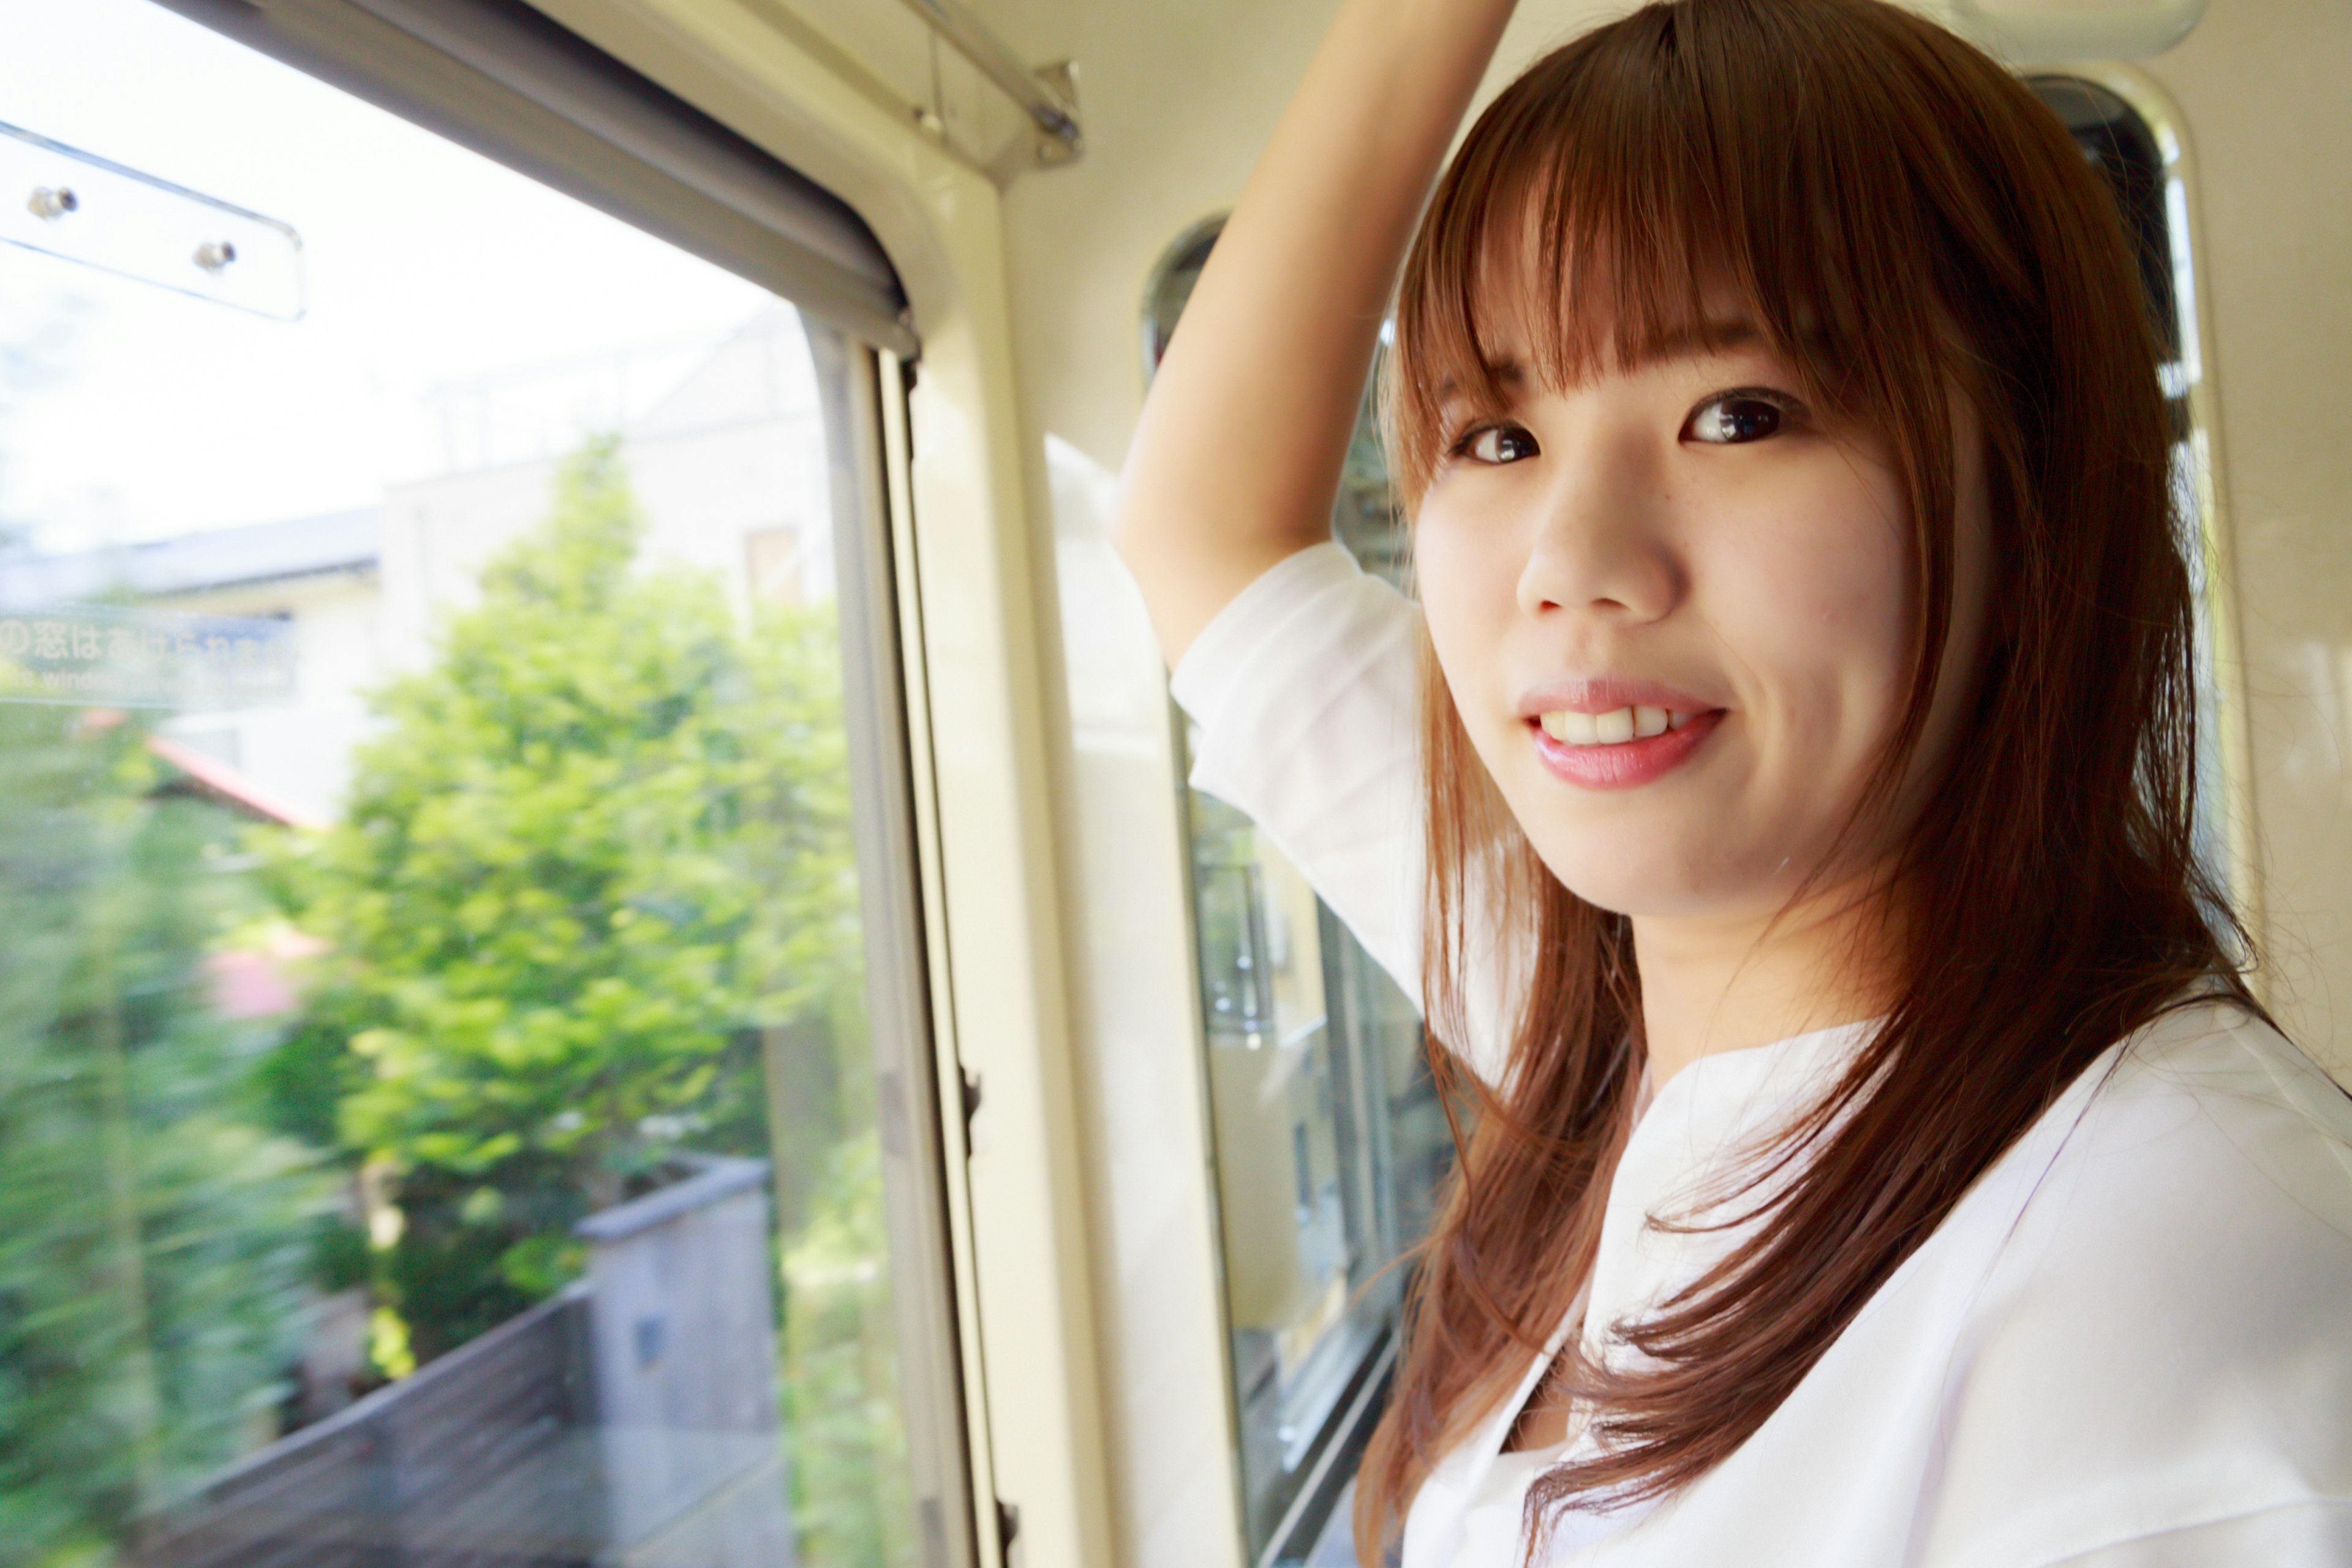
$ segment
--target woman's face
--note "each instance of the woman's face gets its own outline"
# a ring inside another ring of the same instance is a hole
[[[1734,308],[1723,310],[1713,347],[1680,349],[1633,368],[1604,368],[1570,389],[1537,384],[1523,325],[1497,320],[1487,333],[1509,401],[1502,408],[1448,407],[1448,445],[1416,515],[1416,569],[1433,644],[1470,739],[1540,857],[1569,889],[1597,906],[1640,917],[1770,917],[1816,868],[1834,885],[1890,851],[1916,805],[1918,786],[1948,748],[1984,623],[1989,531],[1972,420],[1955,429],[1959,500],[1951,633],[1927,729],[1893,806],[1864,825],[1824,866],[1907,701],[1916,561],[1901,488],[1883,441],[1827,425],[1798,397],[1797,380]]]

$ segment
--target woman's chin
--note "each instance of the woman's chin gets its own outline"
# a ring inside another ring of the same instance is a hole
[[[1622,828],[1610,832],[1529,836],[1537,853],[1556,879],[1580,899],[1601,910],[1636,919],[1685,921],[1744,928],[1790,915],[1794,901],[1829,906],[1872,881],[1868,865],[1823,867],[1828,845],[1813,845],[1798,854],[1759,850],[1752,855],[1727,854],[1721,833],[1664,834],[1652,840]],[[1821,872],[1808,888],[1803,868],[1811,866]]]
[[[1538,855],[1558,880],[1580,900],[1604,910],[1633,918],[1691,920],[1738,920],[1769,916],[1781,907],[1796,888],[1774,878],[1742,875],[1716,862],[1706,851],[1693,852],[1689,846],[1662,844],[1647,847],[1629,843],[1622,832],[1603,845],[1585,841],[1550,846],[1536,841]]]
[[[1685,869],[1664,858],[1657,864],[1644,864],[1641,858],[1588,853],[1552,854],[1538,851],[1555,878],[1579,899],[1606,911],[1633,917],[1690,914],[1727,902],[1688,880]]]

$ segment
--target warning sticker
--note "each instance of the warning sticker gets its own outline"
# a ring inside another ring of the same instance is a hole
[[[207,710],[267,705],[290,700],[295,693],[296,639],[290,621],[171,613],[124,606],[62,605],[40,611],[0,611],[0,701]]]

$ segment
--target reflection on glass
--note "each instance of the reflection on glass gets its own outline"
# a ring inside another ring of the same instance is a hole
[[[295,216],[312,246],[314,310],[289,326],[11,247],[0,257],[0,1558],[14,1565],[644,1563],[682,1568],[910,1564],[919,1553],[904,1454],[845,737],[825,429],[849,395],[788,305],[137,0],[60,6],[0,4],[0,90],[129,162]]]
[[[1203,1014],[1247,1548],[1261,1563],[1354,1561],[1346,1542],[1345,1489],[1384,1394],[1405,1280],[1392,1266],[1424,1233],[1453,1147],[1426,1065],[1417,1011],[1245,817],[1208,795],[1188,791],[1195,927]],[[1402,583],[1406,557],[1369,399],[1350,446],[1334,519],[1335,533],[1367,568]],[[1216,236],[1213,222],[1180,239],[1154,284],[1146,325],[1147,350],[1156,361]]]
[[[1375,1408],[1402,1289],[1402,1277],[1387,1267],[1424,1231],[1451,1147],[1422,1054],[1420,1025],[1411,1005],[1321,905],[1299,874],[1229,806],[1194,792],[1191,810],[1212,1107],[1244,1482],[1253,1548],[1283,1562],[1301,1553],[1325,1521]]]

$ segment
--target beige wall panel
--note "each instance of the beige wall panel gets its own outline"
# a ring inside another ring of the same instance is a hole
[[[1076,59],[1087,153],[1076,166],[1022,177],[1006,193],[1007,273],[1032,450],[1051,455],[1046,525],[1054,531],[1069,731],[1060,773],[1068,972],[1097,1240],[1094,1268],[1116,1549],[1122,1568],[1238,1564],[1241,1548],[1210,1156],[1175,774],[1162,675],[1139,601],[1105,537],[1113,481],[1139,405],[1139,320],[1146,277],[1162,247],[1198,216],[1228,204],[1326,10],[1213,4],[1069,7],[1029,28]]]
[[[2352,1030],[2336,1024],[2339,1009],[2352,1006],[2352,401],[2344,385],[2352,353],[2352,163],[2339,151],[2352,141],[2352,10],[2337,0],[2217,0],[2186,42],[2146,67],[2179,103],[2200,202],[2210,364],[2220,408],[2225,523],[2233,529],[2252,756],[2252,803],[2260,844],[2273,995],[2287,1030],[2343,1079],[2352,1082]]]

